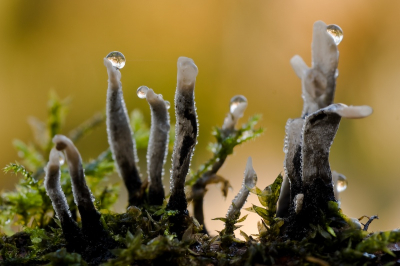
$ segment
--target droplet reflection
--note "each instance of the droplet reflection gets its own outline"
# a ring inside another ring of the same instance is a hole
[[[125,65],[126,60],[124,55],[121,52],[117,51],[112,51],[114,52],[110,52],[106,57],[112,64],[112,65],[118,69],[122,69]]]
[[[230,102],[230,112],[233,113],[238,106],[242,103],[247,103],[247,99],[243,96],[241,95],[237,95],[233,97]]]
[[[149,89],[147,86],[140,86],[137,91],[137,96],[142,99],[146,98],[146,95]]]
[[[337,182],[337,190],[338,192],[342,192],[347,189],[348,182],[345,176],[340,174],[339,175]]]
[[[342,29],[338,26],[334,24],[327,26],[327,32],[331,35],[334,40],[337,46],[342,41],[343,37],[343,33]]]

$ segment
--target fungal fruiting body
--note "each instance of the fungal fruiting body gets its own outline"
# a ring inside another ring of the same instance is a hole
[[[185,179],[188,172],[193,151],[197,141],[198,129],[197,117],[194,99],[194,92],[196,77],[199,71],[191,58],[181,57],[178,60],[177,86],[175,96],[175,113],[176,117],[175,136],[175,141],[173,151],[172,159],[171,180],[170,184],[171,194],[167,207],[168,209],[182,211],[186,211],[187,207],[187,202],[184,188],[185,186]]]
[[[281,188],[281,192],[277,214],[278,217],[287,218],[289,222],[287,233],[293,237],[303,237],[298,232],[300,227],[304,226],[308,223],[318,223],[319,211],[327,211],[328,201],[337,201],[337,190],[333,181],[329,161],[329,152],[340,123],[341,118],[363,118],[372,114],[372,108],[368,106],[349,106],[342,104],[332,104],[336,85],[338,58],[337,44],[340,42],[332,34],[325,23],[318,20],[314,25],[312,47],[312,68],[307,67],[301,57],[296,55],[290,61],[296,74],[302,81],[302,97],[304,101],[304,105],[301,118],[289,119],[286,128],[286,134],[284,147],[285,157],[284,166],[286,175],[284,184]]]
[[[246,201],[251,189],[254,188],[257,182],[257,175],[252,165],[252,159],[250,156],[247,161],[246,167],[245,169],[243,181],[241,189],[232,201],[232,203],[227,212],[226,217],[229,219],[234,219],[236,216],[236,219]]]
[[[121,80],[121,73],[108,59],[104,58],[104,64],[107,68],[108,76],[107,104],[106,108],[107,116],[106,120],[107,124],[108,141],[113,155],[118,173],[123,180],[128,193],[129,203],[131,205],[135,205],[139,204],[141,200],[140,189],[142,184],[139,173],[137,169],[136,163],[138,159],[136,152],[135,142],[133,138],[133,133],[130,126],[127,112],[123,96]]]
[[[201,176],[192,187],[192,191],[193,206],[194,216],[200,224],[203,224],[203,232],[207,234],[207,230],[204,221],[204,212],[203,207],[204,197],[207,190],[206,186],[216,180],[221,179],[217,174],[217,173],[224,163],[227,158],[228,154],[224,154],[217,159],[210,167],[210,169],[203,173]],[[234,135],[237,131],[235,128],[239,119],[243,116],[244,112],[248,105],[247,99],[241,95],[236,95],[230,99],[229,112],[226,116],[223,123],[222,128],[221,126],[223,137],[228,137]]]
[[[169,132],[170,128],[169,117],[167,106],[161,95],[155,94],[153,90],[149,89],[146,94],[146,99],[150,105],[151,113],[151,127],[147,155],[147,168],[149,185],[148,200],[151,205],[162,205],[165,196],[164,189],[162,182],[163,169],[168,151]]]

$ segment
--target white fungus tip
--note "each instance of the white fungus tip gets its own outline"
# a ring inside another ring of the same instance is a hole
[[[109,82],[113,82],[120,81],[121,77],[121,73],[117,68],[112,65],[111,61],[110,61],[106,58],[105,57],[103,61],[105,66],[106,66],[109,78]],[[117,87],[119,87],[118,85]]]
[[[362,118],[370,116],[373,112],[373,109],[369,106],[363,105],[365,106],[348,106],[341,104],[343,105],[338,105],[335,111],[335,112],[341,116],[346,118],[355,119]]]
[[[298,77],[301,79],[303,79],[304,76],[306,71],[309,69],[305,62],[304,61],[299,55],[296,55],[292,57],[290,61],[291,64],[293,69]]]
[[[56,149],[59,151],[64,150],[68,145],[72,144],[71,140],[66,137],[67,136],[61,135],[55,135],[53,138],[53,142],[56,146]]]
[[[257,175],[253,167],[252,163],[252,159],[253,158],[249,157],[248,158],[245,171],[244,173],[245,179],[244,181],[247,188],[252,188],[256,185],[257,179]]]
[[[154,92],[152,89],[148,89],[147,93],[146,94],[146,100],[150,103],[156,101],[158,98],[159,100],[159,95],[158,95],[155,93]]]
[[[49,159],[49,167],[50,165],[53,166],[58,166],[59,168],[60,164],[60,153],[56,148],[52,148],[50,152]]]
[[[177,64],[178,70],[178,81],[183,82],[184,85],[189,85],[194,83],[198,73],[198,69],[194,62],[191,58],[183,57],[179,57],[178,60]]]
[[[237,120],[242,117],[243,117],[245,109],[247,108],[248,104],[247,102],[242,102],[241,104],[240,102],[234,110],[232,114],[235,119]]]

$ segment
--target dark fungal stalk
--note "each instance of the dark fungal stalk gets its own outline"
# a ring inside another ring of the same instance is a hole
[[[155,94],[153,90],[149,89],[146,94],[146,99],[150,105],[151,113],[151,124],[149,142],[147,152],[147,168],[149,185],[148,202],[152,205],[162,205],[165,195],[164,189],[162,181],[163,169],[168,151],[169,132],[170,128],[169,116],[166,104],[161,95]]]
[[[54,147],[50,153],[49,157],[49,161],[45,169],[46,174],[44,184],[46,191],[52,202],[53,207],[57,216],[60,221],[63,232],[67,242],[67,248],[69,251],[76,250],[82,251],[83,246],[82,245],[83,238],[82,233],[80,229],[75,221],[71,216],[68,204],[65,195],[62,190],[60,183],[60,178],[61,174],[60,167],[60,162],[59,160],[60,156],[59,152]]]
[[[66,160],[68,164],[69,173],[71,177],[73,196],[82,220],[82,233],[85,239],[77,246],[78,252],[81,248],[80,247],[84,248],[83,254],[89,261],[96,262],[100,262],[112,257],[113,257],[109,250],[116,247],[117,244],[104,229],[100,221],[101,215],[96,209],[93,203],[93,197],[91,192],[86,183],[82,164],[82,160],[79,152],[70,139],[62,135],[56,135],[53,140],[55,147],[58,151],[64,151],[66,156]]]
[[[192,59],[184,57],[180,57],[178,60],[177,86],[175,96],[175,112],[176,116],[175,141],[172,158],[171,181],[171,195],[166,209],[175,210],[182,212],[187,212],[187,202],[184,187],[185,189],[185,180],[189,170],[190,161],[197,141],[198,129],[197,117],[194,99],[194,94],[195,82],[198,70]]]
[[[120,71],[108,60],[104,57],[104,64],[107,69],[109,79],[108,80],[107,101],[106,112],[107,118],[106,118],[108,138],[109,143],[118,172],[120,176],[123,180],[128,192],[128,199],[129,205],[139,205],[142,199],[141,190],[142,181],[136,165],[138,159],[136,152],[135,142],[133,138],[133,133],[130,126],[127,112],[123,96]]]

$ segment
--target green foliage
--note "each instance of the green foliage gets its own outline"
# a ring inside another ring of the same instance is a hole
[[[203,165],[199,167],[199,169],[191,178],[187,178],[186,185],[191,187],[205,172],[210,171],[212,166],[216,164],[216,162],[225,160],[227,156],[233,153],[234,147],[250,140],[254,139],[262,134],[263,130],[262,128],[254,128],[261,118],[261,115],[255,115],[250,117],[247,123],[243,124],[241,128],[232,132],[232,133],[227,134],[223,129],[215,127],[213,133],[215,137],[217,142],[210,145],[210,149],[213,153],[213,157]]]
[[[29,226],[35,228],[45,228],[48,224],[52,224],[54,213],[50,199],[47,195],[43,184],[44,170],[49,152],[52,146],[52,139],[55,134],[61,133],[67,110],[68,99],[62,101],[55,93],[51,93],[48,105],[48,118],[46,123],[36,118],[30,118],[30,123],[34,134],[35,144],[26,144],[19,140],[14,140],[14,145],[23,161],[24,165],[17,162],[7,165],[4,169],[5,172],[9,172],[24,177],[18,181],[15,191],[3,192],[0,198],[0,227],[3,232],[12,233],[12,229],[14,225]],[[84,163],[87,183],[96,199],[96,204],[99,209],[110,209],[117,199],[119,192],[119,184],[109,184],[108,176],[114,172],[114,164],[111,153],[109,150],[97,156],[98,158],[88,163]],[[71,132],[72,137],[77,140],[89,133],[96,127],[104,121],[104,114],[97,114]],[[72,213],[76,212],[76,206],[73,199],[73,195],[71,187],[71,180],[66,165],[63,165],[61,169],[61,186],[65,194]]]
[[[62,248],[54,252],[46,254],[44,258],[50,262],[45,266],[87,266],[87,263],[82,259],[80,254],[74,253],[68,253],[66,249]]]

